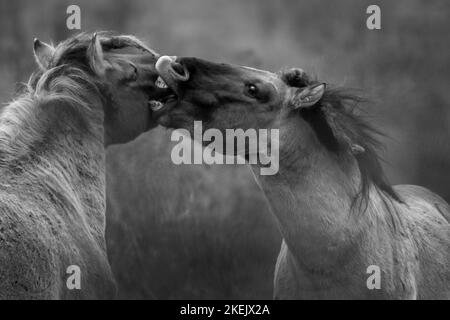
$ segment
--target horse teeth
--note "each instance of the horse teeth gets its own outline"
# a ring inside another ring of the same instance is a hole
[[[168,86],[163,79],[159,76],[156,81],[155,83],[157,87],[164,89],[169,87]]]
[[[164,104],[158,101],[152,100],[154,101],[150,101],[150,107],[152,110],[153,111],[157,111],[161,109],[162,107],[163,109]]]

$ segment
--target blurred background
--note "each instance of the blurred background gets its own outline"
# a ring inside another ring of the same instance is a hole
[[[8,102],[14,95],[21,82],[25,82],[35,67],[32,51],[33,37],[55,44],[79,31],[66,29],[67,5],[76,4],[81,7],[81,31],[109,30],[137,35],[162,54],[195,56],[276,71],[284,67],[301,67],[326,82],[359,89],[373,102],[366,106],[374,124],[387,134],[384,143],[385,170],[393,184],[422,184],[450,201],[450,21],[450,1],[415,0],[393,1],[258,0],[183,0],[49,1],[0,0],[0,96],[2,102]],[[172,299],[271,299],[274,266],[281,241],[279,233],[262,194],[246,166],[173,165],[170,159],[170,131],[158,128],[125,145],[108,149],[107,202],[107,239],[110,260],[120,288],[119,298]],[[375,3],[381,7],[381,30],[367,30],[366,25],[366,7]]]

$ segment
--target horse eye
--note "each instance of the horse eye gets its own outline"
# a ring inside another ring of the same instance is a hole
[[[250,96],[255,97],[257,96],[259,90],[258,89],[256,85],[252,84],[251,84],[247,86],[247,92]]]

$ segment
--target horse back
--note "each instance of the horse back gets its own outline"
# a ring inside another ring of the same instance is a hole
[[[435,211],[434,212],[441,216],[450,224],[450,205],[442,198],[438,195],[431,191],[423,187],[414,185],[399,185],[394,187],[394,189],[407,204],[411,204],[411,202],[418,204],[422,203],[422,207],[426,207],[426,204],[431,205]]]
[[[418,287],[418,298],[424,299],[431,298],[439,298],[450,299],[450,270],[448,266],[450,265],[450,207],[448,203],[439,196],[427,189],[419,186],[409,185],[401,185],[393,187],[404,202],[402,219],[407,223],[412,242],[417,251],[415,257],[419,267],[417,277]]]

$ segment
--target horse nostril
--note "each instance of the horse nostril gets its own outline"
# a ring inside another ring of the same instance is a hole
[[[184,76],[185,74],[185,72],[183,66],[181,64],[174,62],[173,64],[172,62],[172,67],[174,71],[180,75]]]
[[[184,81],[188,80],[188,73],[185,67],[181,64],[177,62],[172,62],[171,65],[171,67],[173,71],[175,74],[174,74],[178,79],[179,80]]]

